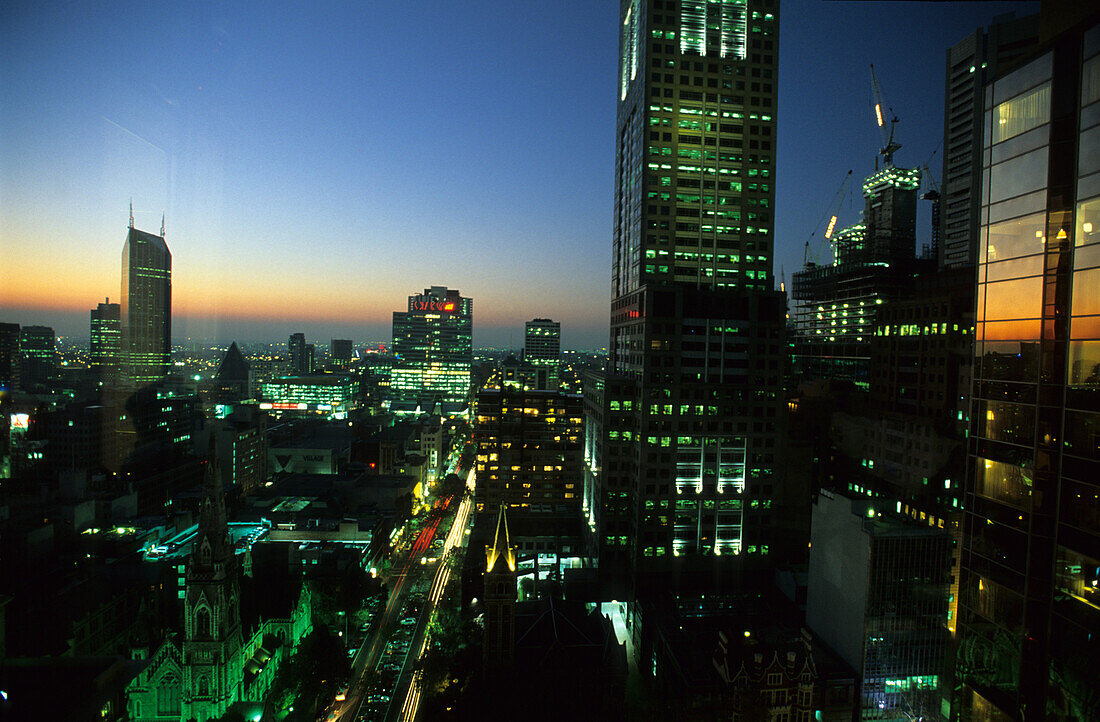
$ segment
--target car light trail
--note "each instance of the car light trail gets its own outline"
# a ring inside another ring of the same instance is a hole
[[[448,554],[462,543],[472,504],[472,492],[475,482],[475,475],[472,469],[466,481],[471,490],[471,494],[465,496],[456,512],[455,517],[442,550],[442,559],[446,559]],[[401,722],[414,722],[417,713],[420,696],[420,682],[421,674],[418,670],[413,675],[400,715]],[[450,578],[450,564],[440,563],[428,597],[434,615],[434,608],[441,598]],[[416,654],[417,660],[421,659],[430,641],[430,636],[426,633]]]

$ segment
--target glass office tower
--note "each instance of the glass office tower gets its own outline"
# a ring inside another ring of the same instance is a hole
[[[1100,700],[1095,693],[1100,651],[1100,369],[1100,113],[1100,25],[1085,22],[1044,43],[1035,58],[986,85],[984,92],[982,216],[978,265],[975,358],[960,598],[957,666],[958,716],[965,720],[1100,719]]]
[[[400,359],[391,372],[391,410],[415,412],[417,408],[430,413],[437,402],[444,413],[455,413],[468,410],[470,393],[470,375],[472,360],[472,299],[460,296],[460,291],[437,286],[425,289],[423,293],[408,297],[408,311],[393,313],[393,340],[391,350]]]
[[[620,55],[618,85],[610,356],[607,376],[589,379],[589,429],[601,438],[586,447],[586,508],[605,583],[631,591],[700,585],[708,589],[734,582],[745,558],[766,562],[773,548],[771,496],[774,492],[783,350],[784,303],[772,289],[773,219],[779,11],[776,0],[681,1],[625,0],[620,4]]]
[[[125,375],[128,381],[138,386],[144,386],[167,376],[171,365],[171,255],[162,232],[160,236],[135,229],[132,215],[122,255],[121,324]]]

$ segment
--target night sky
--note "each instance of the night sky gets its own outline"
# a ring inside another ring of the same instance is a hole
[[[495,2],[393,2],[257,4],[247,3],[4,3],[0,10],[0,321],[52,325],[63,335],[88,336],[88,309],[120,292],[121,254],[132,196],[137,227],[156,232],[166,211],[168,244],[173,253],[174,339],[283,340],[294,330],[323,345],[332,337],[387,340],[391,313],[427,285],[446,285],[474,298],[475,345],[521,345],[523,321],[540,315],[561,321],[565,348],[606,346],[609,303],[618,3],[607,0]],[[900,118],[898,166],[928,165],[940,181],[945,49],[1001,12],[1036,13],[1039,3],[787,2],[781,8],[775,273],[790,276],[802,265],[803,245],[818,225],[849,168],[857,180],[871,171],[880,139],[872,117],[869,64],[874,62],[887,103]],[[844,203],[840,223],[858,220],[859,197]],[[922,208],[921,235],[927,242],[928,208]]]

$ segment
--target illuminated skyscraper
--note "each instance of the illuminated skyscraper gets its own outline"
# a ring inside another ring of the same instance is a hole
[[[779,11],[777,0],[695,0],[667,3],[621,0],[609,375],[587,379],[586,396],[589,430],[599,438],[586,446],[586,510],[605,579],[616,594],[619,580],[641,595],[646,589],[736,584],[742,571],[767,565],[774,550],[772,508],[780,417],[784,316],[782,296],[772,290],[773,219]]]
[[[135,229],[132,213],[122,256],[122,279],[121,316],[122,346],[125,376],[130,383],[141,387],[167,376],[171,365],[171,254],[165,242],[163,224],[160,236]]]
[[[106,299],[104,303],[97,304],[97,308],[90,310],[90,365],[97,375],[100,381],[106,383],[117,379],[121,347],[121,306]]]
[[[538,388],[556,391],[559,390],[560,338],[561,329],[560,323],[547,319],[538,318],[525,323],[525,344],[523,357],[525,361],[535,367],[538,375],[537,384]]]
[[[391,372],[391,410],[413,412],[418,407],[429,413],[436,403],[441,403],[444,413],[463,411],[469,407],[472,354],[472,299],[461,296],[459,291],[437,286],[425,289],[423,293],[408,297],[408,311],[393,313],[393,340],[391,351],[400,359]]]

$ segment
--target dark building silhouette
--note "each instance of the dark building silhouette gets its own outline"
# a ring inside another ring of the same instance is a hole
[[[57,360],[56,339],[53,328],[44,326],[23,326],[20,332],[19,344],[20,364],[20,377],[23,388],[29,390],[45,385],[57,375]]]
[[[235,342],[233,342],[220,363],[215,375],[215,396],[217,401],[224,404],[236,402],[249,397],[250,393],[250,368],[249,364],[244,358]]]
[[[95,375],[97,381],[103,384],[111,384],[117,381],[121,354],[121,304],[110,303],[109,298],[90,311],[90,344],[89,365]]]

